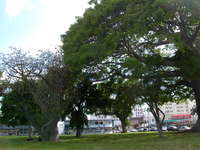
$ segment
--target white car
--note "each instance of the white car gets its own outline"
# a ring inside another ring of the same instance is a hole
[[[167,131],[167,126],[162,126],[162,131]]]
[[[182,126],[181,127],[180,126],[178,130],[180,131],[184,131],[192,129],[191,128],[187,126]]]
[[[128,132],[138,132],[138,130],[136,129],[132,129],[128,130]]]

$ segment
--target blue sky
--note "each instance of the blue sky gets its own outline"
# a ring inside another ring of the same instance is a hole
[[[75,16],[82,16],[83,13],[88,6],[88,0],[0,0],[0,52],[4,52],[8,51],[10,46],[21,48],[25,50],[31,51],[35,50],[53,48],[61,44],[60,39],[61,34],[65,33],[71,24],[75,22]]]

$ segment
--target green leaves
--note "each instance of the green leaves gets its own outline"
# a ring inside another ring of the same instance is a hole
[[[199,71],[200,61],[200,57],[199,53],[200,49],[200,10],[200,4],[199,0],[194,0],[190,1],[186,0],[103,0],[101,1],[92,1],[94,7],[89,9],[85,12],[84,17],[78,20],[70,29],[63,39],[63,48],[65,55],[65,61],[78,70],[85,68],[96,67],[95,73],[99,73],[98,67],[102,65],[108,59],[119,60],[124,57],[124,61],[115,61],[112,67],[116,69],[117,79],[122,71],[120,78],[130,82],[128,85],[135,93],[142,97],[146,97],[148,101],[156,101],[156,103],[163,104],[170,101],[177,101],[185,98],[191,96],[191,80],[198,79],[200,75]],[[106,87],[106,94],[114,91],[119,87],[114,83]],[[106,65],[104,70],[111,74],[108,70],[110,66]],[[118,85],[122,86],[123,82]],[[129,93],[131,93],[129,88]]]
[[[88,9],[85,13],[83,18],[79,19],[76,24],[72,25],[70,29],[66,34],[62,36],[63,42],[63,49],[65,53],[65,63],[70,64],[76,68],[82,69],[84,65],[89,65],[93,61],[99,62],[103,60],[107,56],[112,54],[115,49],[116,51],[121,35],[120,29],[121,27],[121,23],[120,16],[122,16],[123,9],[124,9],[122,1],[118,0],[119,1],[102,1],[102,3],[93,8]]]
[[[27,83],[21,82],[16,82],[10,89],[10,91],[3,95],[1,111],[2,111],[2,114],[0,118],[1,123],[2,123],[9,126],[24,125],[28,125],[32,124],[34,127],[36,120],[39,120],[39,118],[35,116],[37,116],[41,113],[38,105],[36,105],[33,99],[33,96],[27,87]]]

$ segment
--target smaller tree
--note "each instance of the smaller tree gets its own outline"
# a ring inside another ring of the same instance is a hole
[[[27,125],[27,121],[28,122],[24,114],[23,109],[19,109],[21,108],[20,99],[19,95],[14,91],[12,91],[3,96],[1,109],[1,113],[0,122],[5,125],[12,126],[23,125]]]
[[[101,109],[102,113],[106,115],[108,114],[110,115],[114,115],[119,118],[120,122],[121,120],[122,129],[122,133],[123,133],[127,132],[128,118],[132,113],[132,108],[137,104],[134,96],[130,98],[127,93],[129,88],[128,84],[129,82],[130,81],[125,81],[121,79],[115,79],[105,83],[104,82],[101,86],[101,89],[103,93],[103,95],[107,97],[107,104],[106,108]]]
[[[85,125],[88,125],[88,121],[87,116],[80,107],[76,109],[74,108],[75,109],[71,112],[70,117],[70,127],[75,128],[76,130],[76,137],[80,137],[83,131]]]
[[[79,137],[80,137],[82,132],[84,128],[85,125],[86,127],[88,123],[87,114],[91,114],[96,112],[98,108],[102,106],[102,104],[100,100],[101,94],[99,90],[97,89],[97,85],[92,83],[89,76],[85,74],[83,75],[82,75],[75,85],[74,90],[74,94],[72,98],[73,100],[71,106],[70,121],[70,125],[71,127],[76,129],[76,136]]]
[[[2,98],[1,115],[0,120],[2,124],[10,126],[24,125],[28,125],[29,127],[29,138],[27,139],[31,140],[32,138],[32,126],[34,127],[36,131],[39,131],[40,127],[40,118],[41,112],[39,106],[34,102],[32,93],[30,92],[28,87],[26,86],[28,85],[21,81],[20,82],[16,82],[12,84],[9,84],[9,87],[6,88]]]
[[[154,79],[151,78],[147,78],[139,81],[137,85],[133,86],[135,92],[138,93],[138,101],[140,101],[140,103],[144,103],[148,105],[149,107],[150,112],[151,112],[155,119],[159,134],[160,137],[164,137],[163,136],[162,128],[164,123],[165,115],[161,108],[162,105],[169,102],[179,102],[189,97],[190,93],[190,89],[189,89],[186,87],[182,86],[177,88],[177,84],[174,88],[172,85],[173,80],[172,80],[168,78],[161,78],[159,75],[158,78],[154,78]]]

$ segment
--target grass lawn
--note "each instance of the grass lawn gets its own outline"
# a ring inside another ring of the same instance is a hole
[[[156,133],[133,133],[131,134],[124,134],[102,135],[90,135],[84,136],[78,139],[71,136],[67,136],[61,137],[59,142],[53,143],[37,142],[36,140],[31,142],[25,141],[26,137],[17,137],[13,136],[7,137],[0,137],[0,150],[200,150],[200,134],[194,133],[183,133],[185,134],[167,133],[164,139],[160,139]]]

